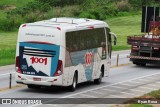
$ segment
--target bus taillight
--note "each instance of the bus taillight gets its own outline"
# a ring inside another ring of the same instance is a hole
[[[55,76],[60,76],[63,72],[63,64],[62,60],[58,60],[57,70],[56,71],[54,75]]]
[[[23,74],[22,73],[20,69],[20,63],[19,56],[17,56],[16,59],[16,72]]]

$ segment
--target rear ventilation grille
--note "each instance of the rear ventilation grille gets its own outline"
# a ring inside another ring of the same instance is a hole
[[[47,57],[54,57],[56,54],[56,52],[51,50],[44,50],[36,49],[24,48],[23,54],[25,55],[34,56]]]

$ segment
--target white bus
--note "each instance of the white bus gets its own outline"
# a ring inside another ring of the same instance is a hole
[[[80,83],[94,80],[95,84],[100,84],[102,77],[107,76],[109,72],[110,68],[111,60],[110,61],[111,55],[111,37],[110,30],[108,26],[105,22],[96,20],[79,18],[53,18],[53,19],[32,23],[22,24],[19,29],[18,36],[16,54],[16,73],[15,77],[17,83],[25,84],[28,85],[28,88],[40,88],[43,86],[69,86],[71,91],[75,90],[77,84]]]

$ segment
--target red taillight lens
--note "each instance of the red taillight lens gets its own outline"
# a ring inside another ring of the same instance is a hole
[[[22,28],[27,26],[28,25],[24,24],[23,23]]]
[[[16,72],[23,74],[22,73],[20,69],[20,63],[19,56],[17,56],[16,59]]]
[[[61,76],[59,75],[63,74],[63,64],[62,60],[58,60],[57,70],[56,71],[54,75],[55,76]]]

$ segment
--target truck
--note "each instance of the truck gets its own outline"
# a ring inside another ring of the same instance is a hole
[[[131,52],[129,56],[127,56],[133,64],[144,66],[146,66],[146,64],[160,64],[160,9],[159,7],[155,7],[143,6],[142,9],[142,17],[141,32],[143,33],[142,35],[128,36],[127,38],[127,42],[130,46],[131,44]]]

